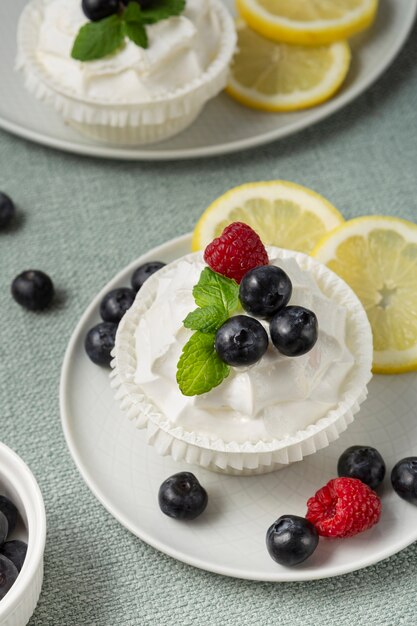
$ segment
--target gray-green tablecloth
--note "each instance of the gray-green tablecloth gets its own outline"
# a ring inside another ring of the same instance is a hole
[[[0,235],[0,439],[21,455],[35,473],[45,500],[48,524],[44,584],[40,602],[31,621],[32,626],[225,625],[371,625],[415,623],[417,584],[417,544],[376,566],[338,578],[304,583],[278,584],[239,581],[198,570],[164,556],[132,535],[110,516],[89,491],[77,471],[67,449],[61,429],[58,399],[60,369],[66,345],[79,317],[98,290],[124,266],[150,248],[192,229],[201,212],[213,199],[231,187],[247,181],[282,178],[310,186],[328,198],[349,218],[363,214],[388,214],[417,221],[417,31],[415,27],[404,50],[381,79],[351,105],[316,126],[274,144],[231,156],[196,161],[153,163],[96,160],[53,151],[0,132],[0,187],[14,198],[19,208],[19,219],[13,231]],[[59,291],[58,304],[47,314],[31,314],[18,307],[10,297],[10,282],[16,274],[29,267],[41,268],[52,276]]]

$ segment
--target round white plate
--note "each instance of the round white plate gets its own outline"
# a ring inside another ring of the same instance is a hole
[[[95,143],[71,130],[54,111],[28,94],[23,85],[22,76],[13,70],[16,51],[16,27],[19,15],[27,0],[0,0],[0,64],[1,70],[0,127],[23,137],[48,146],[80,154],[109,158],[147,160],[158,160],[213,156],[233,152],[263,144],[296,132],[326,117],[351,101],[367,88],[379,76],[395,57],[408,35],[417,11],[417,0],[382,0],[377,20],[372,28],[351,41],[354,53],[352,66],[347,80],[341,91],[331,100],[318,107],[303,112],[274,114],[253,111],[236,103],[226,95],[222,94],[209,103],[195,123],[188,129],[173,139],[147,147],[113,147]],[[224,0],[232,11],[234,0]]]
[[[389,475],[394,464],[403,457],[417,454],[417,421],[414,414],[417,401],[417,374],[406,374],[395,377],[374,377],[370,385],[369,396],[355,421],[339,440],[320,452],[277,472],[257,477],[240,477],[226,476],[175,462],[167,457],[161,457],[145,441],[144,431],[138,429],[122,414],[111,388],[107,369],[94,365],[85,354],[83,346],[86,331],[99,321],[98,311],[101,298],[109,289],[129,284],[130,275],[139,264],[151,260],[170,261],[189,252],[191,239],[188,234],[152,250],[119,273],[96,297],[83,315],[70,340],[63,365],[60,391],[62,424],[68,446],[81,475],[96,497],[119,522],[147,543],[176,559],[209,571],[241,578],[270,581],[302,581],[339,575],[370,565],[397,552],[417,539],[417,507],[403,501],[391,489]],[[380,523],[369,531],[353,538],[333,541],[321,539],[317,550],[309,560],[297,568],[287,569],[271,560],[265,546],[266,529],[283,513],[305,515],[307,499],[336,474],[337,459],[344,449],[352,444],[371,444],[379,449],[387,464],[387,475],[382,493],[383,511]],[[159,486],[165,478],[183,469],[193,471],[209,492],[209,505],[203,515],[193,522],[179,522],[162,515],[157,500]]]

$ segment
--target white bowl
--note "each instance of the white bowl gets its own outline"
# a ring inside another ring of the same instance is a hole
[[[0,603],[0,626],[22,626],[27,624],[37,604],[41,589],[43,578],[43,558],[46,535],[46,518],[43,500],[39,487],[32,473],[20,457],[5,445],[0,442],[0,494],[9,498],[18,509],[22,523],[12,535],[28,543],[28,549],[23,566],[16,581]]]

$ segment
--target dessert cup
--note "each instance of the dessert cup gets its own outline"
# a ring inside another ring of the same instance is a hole
[[[53,75],[40,61],[37,49],[42,25],[44,8],[51,0],[32,0],[24,9],[19,20],[17,37],[18,51],[16,67],[23,72],[26,88],[39,99],[50,105],[63,117],[65,122],[82,134],[100,142],[125,145],[137,145],[157,142],[168,138],[180,132],[192,123],[199,114],[206,102],[217,95],[226,85],[229,66],[236,46],[236,34],[233,19],[220,0],[203,0],[205,7],[207,2],[212,19],[215,23],[217,41],[215,50],[210,56],[210,60],[198,76],[193,70],[193,78],[174,88],[160,85],[156,93],[137,94],[130,83],[128,99],[116,89],[108,89],[105,98],[102,93],[88,95],[81,93],[76,80],[72,86],[62,79],[66,72],[56,70]],[[66,57],[73,65],[74,71],[78,71],[81,62]],[[170,20],[165,20],[150,27],[154,28]],[[124,68],[130,71],[137,70],[137,66]],[[196,40],[198,46],[198,32]]]
[[[366,314],[360,302],[347,284],[325,266],[305,254],[268,247],[269,258],[282,263],[293,263],[313,281],[323,297],[334,302],[338,311],[343,311],[346,342],[351,360],[337,386],[337,396],[318,419],[315,409],[309,414],[294,416],[294,423],[303,425],[292,431],[279,433],[279,424],[275,430],[275,435],[252,437],[242,440],[242,421],[236,420],[225,428],[221,404],[203,429],[197,417],[195,431],[169,416],[170,408],[161,411],[162,400],[158,403],[158,379],[152,396],[135,380],[139,360],[136,339],[138,325],[157,297],[160,284],[170,276],[181,261],[195,262],[204,266],[201,252],[193,253],[168,265],[148,279],[139,292],[133,305],[122,319],[117,333],[111,377],[122,408],[139,428],[147,428],[147,442],[163,455],[171,455],[176,461],[196,464],[211,470],[232,474],[261,474],[279,469],[327,446],[341,434],[353,420],[367,394],[367,385],[371,377],[372,353],[372,335]],[[335,365],[330,362],[328,370],[324,370],[324,385],[333,386],[332,378]],[[294,402],[284,405],[285,421],[291,421]],[[273,406],[269,410],[268,423],[275,419]],[[166,395],[164,385],[160,382],[160,395]],[[302,408],[315,405],[314,401]]]

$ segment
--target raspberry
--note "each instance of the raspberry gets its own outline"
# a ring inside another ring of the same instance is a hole
[[[241,222],[234,222],[225,228],[220,237],[213,240],[206,248],[204,254],[204,259],[212,270],[229,278],[234,279],[239,283],[245,274],[251,269],[255,267],[269,264],[268,256],[264,246],[258,234],[249,226]]]
[[[381,501],[373,490],[356,478],[337,478],[331,480],[312,497],[308,500],[306,518],[315,525],[319,535],[327,537],[350,537],[370,528],[378,522],[381,514]]]

